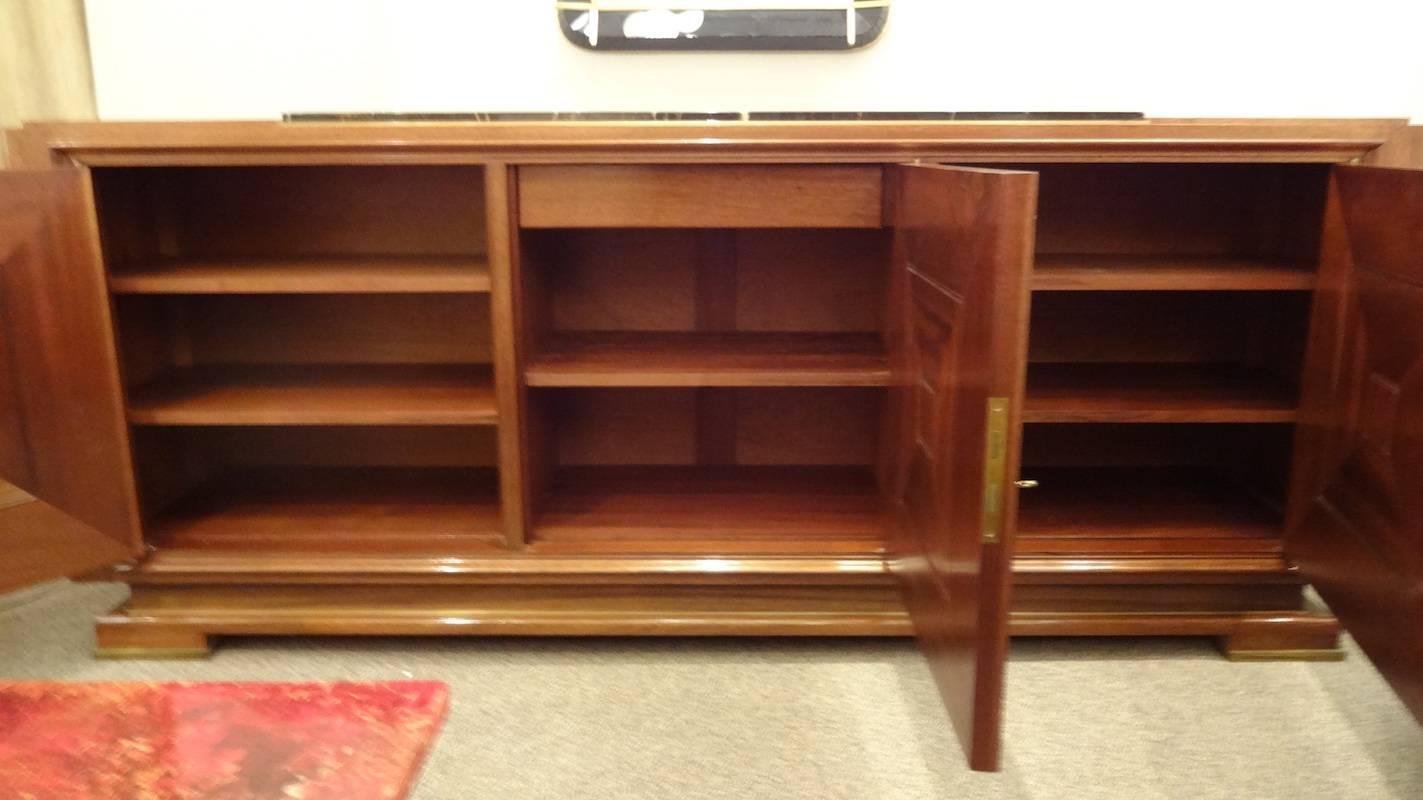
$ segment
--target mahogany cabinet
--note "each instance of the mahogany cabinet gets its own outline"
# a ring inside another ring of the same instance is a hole
[[[918,635],[974,768],[995,768],[1008,635],[1189,635],[1218,637],[1232,658],[1337,657],[1338,621],[1304,599],[1311,581],[1417,712],[1423,703],[1423,203],[1423,171],[1350,163],[1395,160],[1417,136],[1399,121],[1156,121],[1066,123],[53,124],[11,133],[17,170],[0,176],[0,476],[74,521],[22,539],[28,573],[72,574],[115,563],[133,598],[97,623],[101,655],[200,655],[214,636],[254,634],[687,635]]]

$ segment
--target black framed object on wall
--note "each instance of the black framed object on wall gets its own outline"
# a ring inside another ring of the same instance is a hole
[[[557,0],[555,4],[563,34],[577,46],[597,50],[704,51],[712,50],[852,50],[869,44],[879,37],[888,19],[890,0],[650,0]]]

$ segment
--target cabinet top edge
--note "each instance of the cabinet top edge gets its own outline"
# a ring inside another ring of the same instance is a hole
[[[32,122],[10,133],[14,166],[37,167],[65,164],[97,166],[206,164],[422,162],[426,163],[745,160],[874,162],[925,159],[980,161],[1120,160],[1127,161],[1276,161],[1338,163],[1358,158],[1381,146],[1409,125],[1406,119],[1197,119],[1090,120],[1092,121],[796,121],[411,122]]]

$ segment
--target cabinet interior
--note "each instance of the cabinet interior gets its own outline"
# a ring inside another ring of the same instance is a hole
[[[878,552],[884,544],[885,514],[874,471],[889,373],[885,341],[890,235],[887,229],[608,228],[528,230],[522,240],[530,405],[532,483],[536,486],[531,539],[543,551],[802,552]]]
[[[442,553],[501,549],[505,541],[498,478],[483,169],[476,167],[280,167],[97,169],[94,178],[146,536],[157,547],[334,552],[350,551]]]
[[[892,230],[884,227],[540,227],[517,230],[515,276],[523,399],[528,532],[511,538],[500,503],[484,171],[476,166],[96,168],[94,177],[148,535],[158,546],[311,550],[397,548],[435,552],[500,547],[507,541],[549,553],[877,553],[891,524],[876,464],[885,445]],[[1021,494],[1020,555],[1277,553],[1327,178],[1323,165],[1033,164],[1040,177],[1022,475],[1041,484]]]
[[[1041,177],[1031,322],[1022,475],[1040,485],[1020,494],[1019,555],[1246,555],[1279,553],[1300,379],[1316,272],[1329,168],[1315,165],[1152,164],[1048,164],[1031,166]]]

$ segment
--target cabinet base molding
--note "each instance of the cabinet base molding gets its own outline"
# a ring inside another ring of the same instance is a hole
[[[205,630],[191,625],[131,618],[120,614],[101,617],[97,622],[95,656],[106,659],[195,659],[207,657],[211,652],[211,641]]]
[[[203,635],[299,635],[380,636],[406,635],[539,636],[905,636],[912,630],[895,585],[888,581],[868,586],[712,586],[670,587],[534,585],[448,586],[332,586],[328,585],[250,586],[135,586],[129,603],[97,621],[101,646],[115,642],[126,649],[141,649],[149,639],[154,649],[168,649],[178,630]],[[151,636],[127,632],[153,630]]]
[[[1230,634],[1220,637],[1218,643],[1225,656],[1232,661],[1273,661],[1282,660],[1335,661],[1344,659],[1345,653],[1340,644],[1341,625],[1331,614],[1306,612],[1297,614],[1257,614],[1243,619]]]
[[[183,658],[206,655],[213,637],[230,636],[848,636],[891,637],[912,635],[912,626],[895,583],[881,580],[858,585],[527,585],[229,585],[134,585],[130,602],[97,620],[98,655],[113,658]],[[1173,594],[1151,586],[1119,587],[1052,586],[1052,601],[1072,610],[1044,610],[1037,591],[1021,586],[1009,627],[1013,636],[1192,636],[1217,638],[1225,655],[1233,660],[1339,659],[1337,620],[1324,613],[1288,609],[1300,595],[1298,586],[1274,586],[1255,594],[1240,587],[1193,587]],[[1145,605],[1139,594],[1156,594],[1156,607]]]

